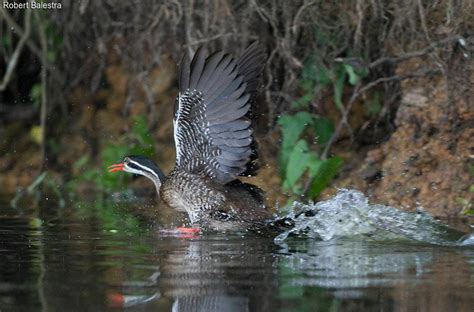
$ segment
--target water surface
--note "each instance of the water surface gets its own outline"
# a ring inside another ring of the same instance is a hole
[[[142,213],[144,209],[96,203],[61,209],[47,207],[47,213],[39,213],[37,217],[21,217],[12,212],[0,219],[0,311],[95,311],[122,309],[142,311],[471,311],[474,304],[474,249],[470,247],[453,247],[401,240],[380,241],[367,238],[319,240],[308,238],[290,238],[275,242],[273,238],[250,233],[237,235],[209,234],[194,236],[176,236],[161,234],[160,225],[149,216]]]

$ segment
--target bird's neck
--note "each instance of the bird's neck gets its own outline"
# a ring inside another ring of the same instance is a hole
[[[146,177],[153,181],[154,185],[159,196],[160,193],[160,190],[163,180],[164,182],[165,176],[159,167],[155,165],[155,167],[149,169],[153,171],[154,174],[148,173],[145,174]]]

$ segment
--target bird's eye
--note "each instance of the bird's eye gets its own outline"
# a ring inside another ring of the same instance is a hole
[[[127,157],[126,156],[123,160],[123,163],[128,163],[129,162],[129,158]]]

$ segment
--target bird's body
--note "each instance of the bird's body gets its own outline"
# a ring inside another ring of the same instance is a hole
[[[146,176],[153,181],[162,200],[168,205],[178,210],[187,212],[191,223],[196,224],[205,229],[222,230],[260,229],[271,216],[265,208],[261,190],[255,186],[240,182],[237,176],[250,174],[254,171],[257,154],[251,123],[250,114],[251,104],[255,102],[255,96],[264,62],[265,55],[256,43],[252,43],[238,59],[219,51],[206,58],[203,49],[198,49],[192,60],[184,58],[180,65],[179,80],[179,94],[176,101],[173,122],[177,158],[175,167],[167,177],[150,159],[139,156],[127,156],[122,163],[111,167],[111,171],[125,171]]]
[[[265,207],[261,196],[255,186],[238,182],[234,182],[224,185],[217,183],[210,179],[203,178],[183,171],[179,171],[173,170],[165,179],[160,190],[160,198],[171,207],[187,213],[191,222],[198,225],[203,228],[221,231],[236,230],[259,229],[264,225],[265,221],[269,219],[269,214]]]

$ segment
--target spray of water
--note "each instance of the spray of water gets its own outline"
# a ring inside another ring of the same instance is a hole
[[[301,237],[308,237],[323,240],[329,240],[333,238],[363,236],[376,240],[393,240],[408,239],[432,244],[453,246],[468,245],[474,246],[474,234],[466,234],[450,228],[435,219],[428,213],[421,210],[414,212],[401,211],[392,207],[376,204],[370,204],[367,197],[359,191],[342,189],[331,199],[313,204],[294,203],[289,214],[283,218],[292,221],[293,226],[276,237],[275,241],[279,243],[294,235]]]

